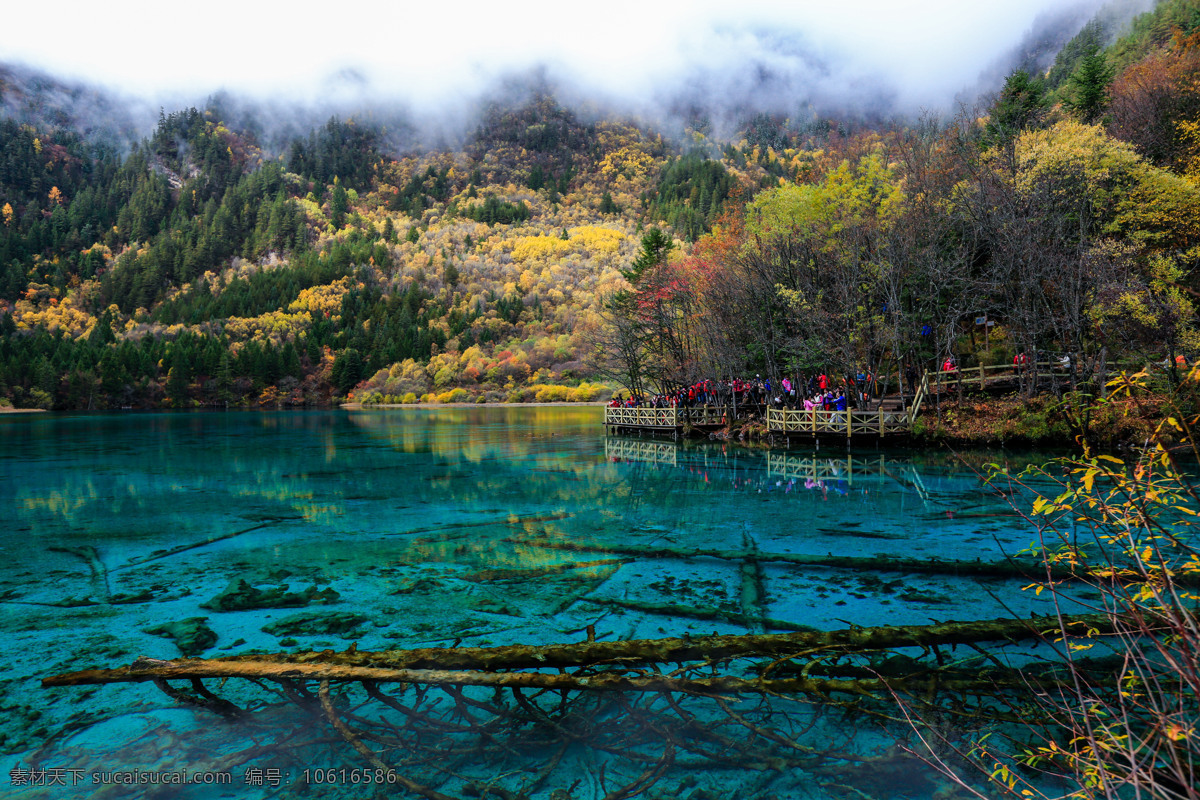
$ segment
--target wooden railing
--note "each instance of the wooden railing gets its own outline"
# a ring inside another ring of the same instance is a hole
[[[1004,378],[1016,379],[1023,373],[1029,375],[1035,380],[1057,374],[1061,376],[1069,372],[1069,368],[1059,362],[1044,361],[1023,364],[1018,368],[1013,365],[981,365],[953,370],[941,370],[926,374],[928,379],[938,387],[947,386],[957,386],[960,382],[964,385],[983,385],[989,380]]]
[[[627,427],[650,428],[675,428],[679,427],[676,408],[642,408],[608,407],[605,411],[605,425]]]
[[[686,425],[709,427],[725,425],[733,410],[722,407],[698,406],[694,407],[640,408],[606,407],[604,422],[606,426],[646,428],[680,428]]]
[[[911,425],[919,414],[922,403],[929,390],[928,384],[929,378],[928,371],[922,375],[922,378],[914,394],[913,400],[908,409],[908,422]]]
[[[904,412],[880,409],[873,411],[842,411],[769,409],[767,416],[767,427],[770,432],[821,434],[841,434],[848,437],[867,435],[882,435],[907,432],[910,424],[908,415]]]
[[[679,409],[680,418],[691,425],[709,427],[726,425],[728,420],[733,418],[732,408],[713,406],[699,406],[697,407],[683,408]]]

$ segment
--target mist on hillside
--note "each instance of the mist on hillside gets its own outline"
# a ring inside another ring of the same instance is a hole
[[[128,141],[151,131],[161,109],[216,105],[224,120],[255,133],[269,150],[334,116],[353,117],[381,128],[391,149],[456,147],[473,130],[481,110],[493,101],[515,106],[533,92],[549,92],[583,116],[631,115],[672,134],[690,126],[723,138],[737,131],[752,114],[766,112],[800,122],[828,116],[874,122],[929,111],[948,114],[995,90],[1014,67],[1043,72],[1061,47],[1100,9],[1119,24],[1152,4],[1153,0],[1012,0],[969,5],[929,1],[917,9],[867,0],[835,9],[760,0],[734,7],[716,3],[607,4],[601,9],[564,14],[561,6],[533,3],[446,20],[438,9],[363,8],[316,23],[219,2],[184,28],[190,46],[181,48],[178,20],[140,17],[137,47],[96,48],[83,45],[126,23],[120,5],[92,18],[69,19],[52,55],[30,33],[45,21],[28,9],[15,11],[0,34],[0,114],[77,129],[96,138]]]

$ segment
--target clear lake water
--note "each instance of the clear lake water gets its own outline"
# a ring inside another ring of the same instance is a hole
[[[546,406],[384,410],[0,416],[0,665],[0,797],[368,797],[395,794],[313,709],[312,686],[292,698],[234,681],[216,691],[255,713],[237,721],[171,699],[150,684],[42,689],[39,678],[72,670],[125,666],[138,657],[178,659],[186,648],[205,657],[262,652],[579,643],[592,631],[598,641],[902,624],[1046,613],[1047,603],[1012,580],[807,567],[765,560],[755,568],[756,594],[746,596],[746,566],[737,559],[688,557],[691,550],[987,561],[1020,551],[1034,541],[1029,524],[967,464],[950,456],[826,447],[765,450],[718,443],[605,437],[599,407]],[[706,700],[678,709],[670,697],[527,698],[533,709],[483,688],[460,696],[393,688],[403,713],[355,691],[338,698],[353,728],[387,732],[368,744],[416,782],[457,798],[495,786],[511,797],[590,800],[610,796],[682,797],[957,797],[944,777],[896,749],[904,728],[843,707],[780,699],[730,698],[739,715]],[[290,597],[285,607],[228,608],[242,583],[266,598]],[[160,785],[166,774],[208,772],[230,782],[217,785]],[[783,732],[787,745],[760,736],[764,725]],[[370,727],[390,714],[389,729]]]

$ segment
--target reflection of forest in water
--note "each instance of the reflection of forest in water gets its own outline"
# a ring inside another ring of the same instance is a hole
[[[36,472],[13,484],[17,511],[30,526],[90,524],[151,512],[164,495],[210,504],[224,497],[259,504],[259,511],[302,515],[313,521],[345,512],[344,502],[387,497],[448,498],[464,503],[480,502],[510,490],[515,477],[543,501],[586,502],[623,484],[664,496],[694,482],[710,484],[713,491],[737,490],[849,492],[856,473],[884,475],[912,485],[920,498],[925,489],[913,479],[917,461],[899,454],[833,455],[754,450],[718,443],[680,443],[608,437],[602,455],[596,452],[598,414],[591,408],[537,407],[362,412],[334,421],[324,413],[143,415],[134,427],[118,416],[83,416],[4,428],[10,460]],[[937,480],[978,478],[957,459],[947,458],[920,468],[934,471]],[[610,464],[676,466],[680,473],[595,469],[600,459]],[[188,524],[187,507],[173,509],[175,526]]]
[[[12,530],[24,539],[57,544],[100,541],[131,556],[234,530],[248,522],[297,522],[307,538],[320,536],[365,546],[372,535],[399,537],[424,528],[558,514],[563,518],[535,525],[539,532],[582,541],[658,531],[663,537],[703,544],[748,532],[795,550],[884,550],[888,539],[904,539],[906,547],[945,549],[948,539],[967,559],[995,553],[996,543],[1024,547],[1027,536],[1014,511],[963,460],[878,452],[760,450],[713,442],[672,442],[601,435],[598,408],[554,407],[424,409],[333,414],[327,412],[139,415],[136,420],[118,415],[76,416],[5,425],[6,462],[20,470],[4,483],[17,519]],[[506,564],[515,554],[496,554]]]
[[[806,568],[770,560],[769,555],[991,559],[1029,544],[1024,521],[962,461],[875,452],[760,450],[713,442],[668,442],[603,436],[600,408],[492,407],[339,412],[52,416],[0,422],[0,500],[15,513],[0,539],[0,589],[13,681],[0,691],[0,701],[29,715],[10,729],[5,751],[18,754],[84,712],[101,714],[65,691],[29,693],[29,681],[50,671],[125,664],[138,655],[172,659],[180,654],[173,639],[146,632],[168,620],[204,619],[215,640],[199,653],[207,657],[246,651],[345,649],[352,640],[362,651],[402,647],[577,641],[590,624],[602,640],[872,624],[881,621],[913,624],[1002,613],[988,593],[1007,592],[1010,581],[983,583],[946,574],[917,575]],[[213,600],[240,580],[260,592],[332,591],[337,599],[306,611],[346,615],[348,629],[280,634],[267,631],[292,609],[224,609]],[[170,702],[133,688],[106,691],[107,713],[128,714],[136,707],[171,708]],[[1027,616],[1033,599],[1018,595],[1011,606]],[[747,573],[747,552],[763,555],[762,564]],[[695,549],[732,556],[692,558]]]

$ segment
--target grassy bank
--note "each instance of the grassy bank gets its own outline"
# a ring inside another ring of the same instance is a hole
[[[1018,446],[1023,447],[1056,448],[1085,444],[1090,448],[1107,451],[1144,446],[1166,415],[1166,394],[1140,393],[1097,400],[1089,396],[1062,396],[1044,395],[1031,398],[1016,396],[941,401],[940,407],[926,407],[913,428],[913,444],[964,447]]]

